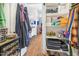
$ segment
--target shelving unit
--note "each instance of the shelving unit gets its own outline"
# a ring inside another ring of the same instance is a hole
[[[51,14],[53,13],[50,13],[46,14],[46,17],[51,17],[52,16],[53,17],[62,15],[61,16],[63,15],[64,16],[68,14],[69,13],[55,13]]]
[[[62,49],[58,50],[48,49],[45,50],[52,51],[59,52],[63,52],[68,54],[68,51],[62,51]]]
[[[17,37],[18,38],[11,39],[7,39],[3,42],[0,42],[0,56],[16,56],[20,55],[19,46],[19,38]]]
[[[46,38],[51,38],[55,39],[62,40],[62,41],[66,39],[67,38],[62,38],[55,36],[46,36]]]
[[[67,39],[63,37],[62,39],[61,37],[58,37],[55,35],[54,36],[49,36],[47,35],[47,32],[52,32],[52,31],[54,32],[55,31],[55,34],[58,30],[64,29],[65,30],[65,27],[64,28],[60,28],[60,27],[54,28],[54,27],[52,27],[52,25],[51,25],[51,18],[53,18],[53,17],[64,16],[68,15],[68,13],[59,13],[58,11],[57,13],[46,13],[46,9],[48,9],[51,6],[52,9],[53,7],[58,7],[58,5],[55,6],[55,5],[54,6],[51,4],[50,5],[49,4],[45,4],[44,7],[45,9],[43,14],[44,16],[43,16],[44,21],[43,21],[43,48],[44,50],[49,51],[51,52],[52,51],[53,52],[54,51],[54,52],[62,52],[62,53],[66,53],[67,55],[69,55],[69,50],[65,51],[63,49],[60,48],[59,47],[62,47],[60,46],[60,42],[57,49],[54,48],[54,49],[53,48],[48,48],[48,45],[51,45],[51,46],[49,46],[49,47],[52,47],[53,46],[53,44],[55,44],[56,45],[56,43],[53,43],[54,42],[54,40],[57,40],[59,42],[63,41],[64,42],[64,40]],[[67,49],[69,49],[69,46],[67,45]],[[49,19],[46,18],[49,17]],[[63,44],[61,44],[62,46]],[[49,40],[52,40],[52,41]],[[50,42],[52,42],[50,43]],[[49,5],[49,6],[48,6]],[[50,41],[50,42],[49,42]],[[49,43],[48,42],[49,42]]]

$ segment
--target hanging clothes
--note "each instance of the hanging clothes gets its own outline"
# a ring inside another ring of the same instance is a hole
[[[77,43],[78,41],[78,17],[76,9],[75,8],[74,17],[74,21],[72,25],[71,36],[71,42],[74,47]]]
[[[25,21],[26,31],[27,29],[26,34],[27,32],[26,39],[26,46],[28,46],[30,41],[29,32],[30,34],[31,28],[28,15],[27,8],[28,7],[24,7],[24,13]]]
[[[1,3],[0,6],[0,28],[4,28],[6,24],[6,22],[4,12],[4,4]]]
[[[19,41],[20,45],[19,43],[21,49],[22,47],[21,39],[22,37],[21,29],[20,18],[20,5],[18,3],[17,7],[16,16],[16,22],[15,31],[20,38]]]
[[[26,11],[27,10],[25,10],[23,5],[19,5],[18,3],[17,7],[16,20],[16,32],[20,38],[20,48],[24,48],[24,47],[29,45],[29,40],[30,42],[29,35],[29,30],[30,24],[28,24],[29,20],[28,15]]]
[[[26,22],[27,22],[28,27],[28,31],[31,31],[31,28],[28,15],[27,7],[24,7],[25,14],[24,12]]]

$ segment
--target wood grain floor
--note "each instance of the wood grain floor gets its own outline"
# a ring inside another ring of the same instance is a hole
[[[63,56],[66,54],[60,53],[55,52],[54,54],[54,51],[52,55],[50,55],[50,54],[49,50],[47,54],[47,52],[42,50],[42,35],[40,34],[37,36],[32,38],[30,42],[30,44],[27,50],[27,51],[24,56]]]
[[[40,34],[37,36],[32,38],[30,42],[30,44],[28,48],[27,53],[23,56],[47,56],[47,53],[43,53],[42,50],[42,35]]]

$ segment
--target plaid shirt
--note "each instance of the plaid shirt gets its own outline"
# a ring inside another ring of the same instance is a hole
[[[75,10],[74,17],[74,21],[72,25],[71,35],[71,39],[72,45],[73,45],[77,44],[78,40],[78,19],[76,9]]]

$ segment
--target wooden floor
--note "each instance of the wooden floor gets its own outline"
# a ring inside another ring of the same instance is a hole
[[[24,56],[50,56],[48,55],[53,56],[63,56],[65,54],[55,52],[54,54],[50,55],[50,52],[46,53],[48,52],[42,50],[42,35],[40,33],[39,35],[32,38],[31,40],[28,48],[27,51]]]
[[[23,56],[47,56],[46,52],[45,55],[42,50],[42,35],[40,34],[37,36],[32,38],[30,42],[30,44],[28,48],[27,53]]]

